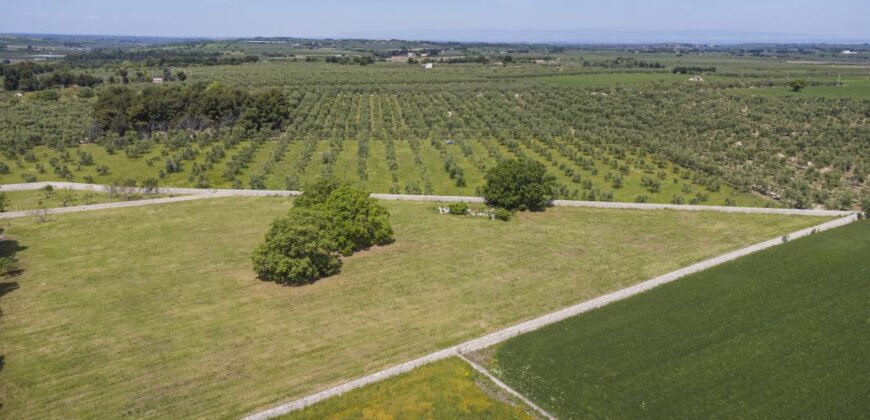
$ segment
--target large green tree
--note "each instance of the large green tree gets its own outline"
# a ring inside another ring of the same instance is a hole
[[[497,165],[489,169],[486,175],[486,183],[483,188],[482,192],[487,204],[511,210],[529,210],[536,211],[544,209],[553,198],[555,185],[555,178],[547,173],[543,164],[535,161],[527,160],[506,159],[500,161]]]
[[[320,278],[337,273],[341,265],[338,255],[335,251],[336,247],[334,230],[327,214],[320,209],[310,208],[294,208],[290,213],[275,220],[266,235],[265,241],[256,248],[252,257],[254,269],[259,275],[261,279],[289,285],[300,285],[312,282]]]
[[[341,265],[340,255],[349,256],[354,252],[377,245],[385,245],[393,241],[393,232],[389,222],[389,212],[366,193],[332,180],[323,180],[308,188],[287,215],[274,221],[263,243],[255,249],[252,257],[255,270],[262,279],[290,285],[301,285],[337,273]]]
[[[344,255],[350,255],[354,252],[377,245],[385,245],[393,242],[393,231],[389,222],[389,214],[385,207],[379,204],[366,193],[346,185],[342,185],[332,191],[322,206],[332,219],[336,232],[336,243],[338,252]]]

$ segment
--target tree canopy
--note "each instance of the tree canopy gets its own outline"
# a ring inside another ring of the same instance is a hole
[[[198,83],[184,86],[150,86],[138,91],[122,86],[111,86],[101,91],[93,109],[94,120],[104,129],[123,135],[129,130],[146,133],[177,128],[200,129],[208,127],[234,126],[238,121],[243,128],[252,130],[279,129],[290,119],[290,104],[285,94],[276,88],[252,93],[215,83],[210,84]]]
[[[275,220],[267,234],[264,242],[255,249],[252,257],[254,268],[261,279],[289,285],[303,285],[338,272],[341,266],[340,255],[348,256],[357,251],[377,245],[386,245],[394,240],[387,210],[364,192],[331,180],[324,180],[316,184],[310,191],[303,194],[288,214]]]
[[[547,173],[544,165],[536,161],[527,160],[505,159],[500,161],[497,165],[489,169],[486,175],[486,183],[483,188],[482,192],[487,204],[511,210],[530,210],[535,211],[544,209],[553,197],[555,185],[555,178]]]

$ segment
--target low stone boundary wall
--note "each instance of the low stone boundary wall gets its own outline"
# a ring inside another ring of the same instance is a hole
[[[258,420],[267,419],[301,409],[324,400],[396,375],[408,372],[424,365],[450,357],[485,349],[519,335],[533,331],[554,323],[638,294],[678,279],[739,258],[758,251],[779,245],[788,241],[852,223],[858,219],[858,213],[852,213],[847,216],[721,255],[611,293],[551,313],[457,345],[410,361],[308,396],[246,417],[245,420]]]
[[[817,210],[770,208],[737,207],[719,206],[634,203],[561,200],[554,200],[551,204],[557,207],[581,207],[615,209],[650,210],[709,211],[713,212],[769,214],[832,217],[842,217],[855,213],[851,211]],[[247,196],[251,197],[268,196],[281,196],[288,197],[302,195],[300,191],[268,190],[206,189],[161,187],[154,191],[147,191],[141,188],[116,187],[117,191],[136,192],[146,194],[153,193],[187,195],[212,194],[216,196]],[[0,191],[15,191],[38,190],[50,184],[55,188],[102,192],[108,192],[110,187],[102,185],[62,182],[38,182],[36,183],[10,184],[0,186]],[[371,197],[382,200],[395,201],[435,202],[448,203],[453,202],[484,203],[484,199],[480,197],[388,194],[371,194]]]
[[[527,405],[536,411],[545,418],[549,420],[556,420],[555,417],[509,386],[497,378],[482,367],[460,354],[457,356],[463,360],[475,370],[482,374],[492,381],[497,386],[501,388],[506,392],[525,403]]]
[[[214,194],[203,194],[138,200],[77,206],[63,207],[47,209],[37,209],[0,213],[0,220],[19,218],[32,216],[36,217],[41,216],[45,217],[58,214],[84,212],[98,210],[119,208],[134,207],[158,204],[163,204],[220,197],[225,197],[230,196],[220,193]]]
[[[194,195],[209,194],[222,194],[222,196],[250,196],[254,197],[263,196],[297,196],[303,194],[298,191],[268,190],[251,190],[217,189],[181,188],[171,187],[160,187],[153,190],[147,190],[143,188],[115,186],[115,191],[120,192],[128,192],[146,194]],[[67,182],[37,182],[33,183],[24,183],[0,185],[0,192],[25,191],[39,190],[49,185],[56,189],[65,189],[82,191],[99,192],[107,193],[111,191],[112,187],[104,185]]]

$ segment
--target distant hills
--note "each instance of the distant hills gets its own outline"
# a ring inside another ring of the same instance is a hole
[[[799,44],[805,43],[858,44],[870,43],[870,39],[836,37],[832,36],[767,32],[729,31],[625,31],[603,30],[513,30],[491,29],[469,30],[416,29],[401,31],[383,31],[353,32],[338,34],[338,38],[395,39],[468,42],[521,43],[580,44],[619,44],[664,43],[723,44],[771,43]]]

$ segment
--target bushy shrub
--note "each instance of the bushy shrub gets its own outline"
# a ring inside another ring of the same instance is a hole
[[[266,237],[265,242],[256,248],[252,257],[255,270],[262,279],[290,285],[301,285],[337,273],[341,265],[339,255],[349,256],[356,251],[376,245],[385,245],[393,241],[393,232],[389,222],[389,212],[365,192],[357,190],[348,185],[329,180],[325,180],[307,188],[305,193],[298,199],[288,215],[274,221]]]
[[[156,192],[158,188],[158,179],[153,177],[148,177],[143,181],[142,186],[146,191],[147,192]]]
[[[324,210],[330,217],[335,228],[337,249],[342,255],[349,255],[356,251],[376,245],[385,245],[393,242],[393,232],[389,222],[389,214],[387,210],[373,199],[366,193],[346,185],[342,185],[332,191],[322,206]]]
[[[502,160],[488,171],[486,175],[486,183],[483,188],[482,192],[487,204],[509,210],[530,210],[535,211],[544,209],[553,197],[555,185],[555,177],[547,174],[545,166],[539,162],[527,160]]]
[[[256,248],[253,255],[254,270],[258,273],[261,279],[289,285],[300,285],[312,282],[322,277],[337,273],[341,265],[336,250],[335,236],[328,215],[320,209],[294,208],[289,214],[275,220],[266,235],[265,241]]]
[[[502,208],[498,208],[494,210],[493,215],[497,220],[505,221],[509,221],[513,217],[513,213],[506,209]]]
[[[340,186],[343,184],[335,178],[322,178],[315,182],[304,187],[304,193],[294,201],[294,207],[309,207],[324,203],[331,193]]]
[[[468,212],[468,205],[462,201],[457,203],[453,203],[448,206],[450,214],[457,215],[466,215]]]

